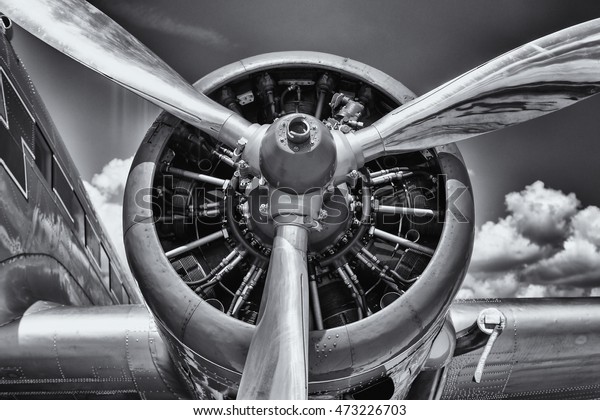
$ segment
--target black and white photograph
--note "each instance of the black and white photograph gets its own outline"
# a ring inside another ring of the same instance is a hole
[[[0,0],[0,400],[285,400],[347,400],[325,408],[332,415],[405,415],[414,400],[571,400],[600,399],[600,165],[600,3],[586,1],[390,0],[225,0]]]

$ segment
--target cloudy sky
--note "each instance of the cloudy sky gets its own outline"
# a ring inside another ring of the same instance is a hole
[[[94,4],[139,38],[190,82],[226,64],[259,53],[287,50],[315,50],[346,56],[370,64],[404,83],[417,94],[422,94],[444,82],[504,52],[536,38],[577,23],[600,17],[600,3],[581,0],[513,0],[507,1],[473,0],[416,1],[386,0],[354,1],[332,0],[227,1],[200,2],[192,0],[132,0],[124,1],[92,0]],[[460,146],[472,174],[478,227],[473,262],[461,297],[569,295],[596,294],[600,285],[600,195],[597,157],[600,151],[599,95],[559,112],[522,125],[462,142]],[[120,199],[130,159],[159,110],[66,58],[19,29],[12,41],[43,97],[97,204],[110,233],[119,237]]]

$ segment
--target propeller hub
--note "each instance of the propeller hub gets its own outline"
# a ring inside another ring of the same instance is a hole
[[[286,132],[287,140],[295,145],[301,145],[306,143],[311,139],[310,130],[311,132],[311,127],[308,122],[304,116],[298,116],[293,119],[287,124],[287,128]]]
[[[260,149],[260,169],[262,174],[271,186],[293,194],[303,194],[307,191],[324,187],[332,178],[335,172],[337,153],[333,137],[330,131],[317,119],[311,116],[303,114],[291,114],[283,117],[272,124],[263,137]]]

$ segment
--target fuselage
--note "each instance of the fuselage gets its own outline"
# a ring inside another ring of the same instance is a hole
[[[130,274],[124,269],[91,204],[78,172],[25,69],[5,36],[0,36],[1,95],[0,104],[0,325],[20,317],[36,301],[51,301],[59,304],[80,306],[140,303],[141,297]]]

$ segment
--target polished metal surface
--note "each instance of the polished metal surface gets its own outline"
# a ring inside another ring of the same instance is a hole
[[[402,398],[421,369],[445,366],[452,349],[445,316],[468,264],[473,235],[473,206],[468,177],[461,156],[453,146],[443,144],[531,119],[594,93],[598,86],[596,56],[596,34],[596,24],[587,24],[516,50],[389,114],[372,127],[347,135],[337,132],[331,138],[336,153],[335,172],[318,178],[343,182],[350,171],[376,156],[431,147],[443,173],[450,175],[445,182],[446,220],[437,251],[381,230],[372,230],[373,235],[434,256],[416,285],[381,311],[344,327],[308,332],[308,276],[306,264],[308,233],[304,227],[289,224],[277,227],[257,328],[232,319],[172,279],[173,270],[155,235],[151,209],[125,210],[125,233],[129,256],[152,308],[157,313],[168,348],[189,388],[200,398],[296,398],[306,398],[310,387],[313,395],[344,396],[388,376],[393,383],[393,397]],[[233,147],[242,134],[251,140],[243,157],[249,159],[251,169],[257,172],[260,146],[267,127],[255,127],[191,89],[188,84],[113,22],[92,7],[77,1],[23,1],[17,6],[0,0],[0,7],[5,6],[18,16],[31,15],[35,18],[25,21],[31,31],[71,56]],[[48,350],[52,343],[61,379],[78,378],[83,365],[72,350],[81,346],[81,359],[109,357],[116,367],[119,353],[111,344],[120,333],[106,330],[105,311],[77,312],[77,321],[64,328],[57,309],[34,307],[26,317],[0,328],[20,326],[17,330],[34,338],[17,345],[34,344],[41,354],[30,351],[45,369],[57,369]],[[484,396],[518,396],[527,378],[511,383],[524,366],[512,365],[500,392],[493,393],[486,374],[502,375],[510,353],[513,361],[520,358],[525,347],[517,339],[517,325],[525,330],[532,348],[539,347],[534,330],[550,344],[555,337],[526,327],[551,312],[540,303],[522,310],[507,306],[509,324],[513,318],[514,342],[506,342],[508,328],[498,332],[478,360],[481,384]],[[542,330],[559,329],[562,339],[553,351],[566,355],[564,337],[577,330],[581,333],[571,341],[587,350],[573,352],[560,376],[561,391],[573,392],[565,372],[582,353],[594,359],[585,343],[596,345],[597,337],[588,337],[571,324],[577,320],[564,312],[563,319],[545,323]],[[156,388],[138,383],[137,371],[152,375],[145,352],[144,329],[138,324],[127,327],[140,334],[133,343],[126,334],[126,358],[135,387],[130,393],[145,397]],[[151,187],[161,141],[144,145],[135,160],[128,192],[134,187]],[[271,57],[241,66],[245,75],[252,69],[290,65],[296,58]],[[179,121],[164,115],[154,126],[153,136],[166,135]],[[595,325],[584,310],[575,310],[586,331],[595,333]],[[381,212],[416,215],[421,210],[382,206]],[[347,60],[336,60],[336,70],[359,73],[369,67],[349,68]],[[59,14],[61,36],[42,25]],[[279,185],[284,167],[267,177],[271,187]],[[582,395],[595,395],[597,383],[574,390]],[[286,138],[299,146],[306,142],[305,129],[291,130],[304,139]],[[352,269],[347,265],[339,273],[350,283]],[[107,347],[102,356],[95,355],[100,338]],[[538,370],[537,359],[528,365],[524,355],[527,373]],[[554,354],[543,361],[544,368],[561,357]],[[177,252],[207,243],[206,237],[201,239]],[[266,169],[278,156],[270,156],[260,168]],[[297,181],[293,172],[283,184],[289,186]],[[400,85],[390,79],[383,82],[392,90]],[[498,364],[493,360],[498,349],[505,353]],[[9,340],[7,355],[18,354]],[[547,88],[536,91],[530,87],[543,82]],[[449,374],[447,383],[464,385]],[[34,310],[43,315],[40,329]],[[41,330],[54,331],[54,336],[42,336]],[[237,254],[232,264],[241,262],[244,256]],[[93,335],[81,334],[83,324]],[[78,296],[63,286],[59,291]],[[65,337],[65,351],[57,338]],[[440,373],[437,381],[442,384],[446,377]],[[225,181],[212,179],[214,184],[225,185]],[[73,345],[75,335],[84,341]],[[127,54],[119,46],[127,43]],[[437,335],[444,324],[444,335]],[[101,28],[89,31],[93,24]],[[312,64],[324,69],[324,63]],[[56,321],[49,327],[43,322]],[[71,39],[65,44],[63,34]],[[219,233],[212,240],[221,240]]]
[[[355,140],[360,143],[364,157],[368,161],[383,155],[425,149],[461,140],[523,122],[563,108],[600,91],[600,18],[556,32],[517,48],[462,75],[436,89],[393,111],[369,127],[357,132]]]
[[[165,253],[166,258],[173,258],[190,250],[201,246],[209,243],[215,240],[222,238],[227,237],[227,232],[224,228],[213,233],[198,239],[189,243],[185,245],[171,250]]]
[[[89,395],[101,395],[116,398],[168,399],[189,398],[189,394],[179,381],[179,376],[172,363],[166,346],[157,330],[152,317],[143,305],[72,307],[39,301],[28,309],[20,319],[0,327],[0,398],[85,398]]]
[[[145,397],[182,396],[166,348],[196,398],[304,398],[313,396],[343,397],[388,376],[393,383],[393,398],[403,398],[421,369],[447,369],[437,375],[437,384],[448,382],[443,394],[459,398],[580,397],[598,397],[598,300],[548,301],[496,301],[456,303],[451,312],[458,333],[477,321],[477,315],[492,304],[506,314],[506,325],[494,329],[486,345],[465,351],[447,364],[453,349],[446,314],[467,267],[473,240],[473,204],[467,171],[458,150],[447,143],[508,126],[557,110],[598,91],[599,21],[592,21],[532,42],[466,74],[415,101],[401,84],[365,65],[338,57],[301,52],[258,56],[229,66],[199,84],[209,90],[253,71],[297,65],[351,74],[382,88],[403,105],[367,129],[347,134],[335,130],[331,139],[337,160],[323,166],[336,172],[317,179],[343,183],[350,172],[380,155],[437,147],[431,151],[445,176],[445,222],[437,251],[375,228],[372,235],[433,256],[418,282],[384,310],[345,326],[308,332],[307,229],[297,225],[278,225],[257,327],[230,318],[175,279],[169,256],[226,236],[222,231],[165,253],[160,249],[151,208],[135,206],[133,188],[150,188],[163,141],[145,142],[137,155],[129,182],[124,220],[127,251],[152,310],[157,314],[165,342],[160,341],[143,307],[67,308],[39,302],[22,315],[27,306],[45,296],[70,305],[111,303],[87,252],[46,197],[24,204],[18,192],[0,177],[0,206],[27,210],[8,222],[1,246],[0,286],[6,294],[0,305],[0,361],[5,360],[0,383],[26,396],[49,392],[131,395]],[[279,157],[274,153],[259,167],[261,145],[268,127],[257,127],[196,91],[163,62],[109,18],[87,3],[76,0],[0,0],[0,8],[37,36],[64,53],[176,115],[163,115],[153,127],[151,139],[163,139],[183,119],[234,148],[242,135],[249,140],[243,155],[257,175]],[[380,205],[381,213],[434,216],[430,211]],[[282,131],[298,147],[309,139],[306,128]],[[243,255],[235,251],[215,279],[242,261]],[[287,165],[264,178],[278,188]],[[303,166],[286,175],[284,186],[292,186]],[[353,271],[347,263],[339,274],[350,283]],[[33,254],[48,241],[51,256]],[[194,177],[224,187],[226,180]],[[22,239],[33,237],[26,248]],[[532,377],[543,378],[532,385]]]
[[[428,255],[433,255],[435,251],[427,246],[421,245],[409,240],[379,229],[372,228],[370,232],[374,236],[399,245],[404,248],[411,249],[424,253]]]
[[[452,305],[450,313],[457,334],[470,328],[479,329],[476,325],[481,311],[493,309],[500,311],[506,317],[504,329],[497,336],[481,372],[481,382],[477,383],[473,379],[489,335],[485,334],[479,347],[454,357],[448,367],[447,381],[441,399],[563,399],[600,398],[600,298],[556,298],[552,299],[496,299],[459,301]]]
[[[246,74],[281,68],[297,67],[314,69],[331,70],[358,78],[366,84],[371,85],[386,92],[400,103],[405,103],[414,99],[416,95],[404,85],[387,74],[367,64],[349,58],[317,51],[286,51],[261,54],[243,59],[220,68],[208,74],[193,84],[197,89],[205,93],[209,93],[235,79]]]
[[[309,396],[319,398],[341,397],[380,380],[383,372],[393,378],[396,398],[401,398],[427,358],[427,352],[444,322],[446,311],[458,289],[470,256],[473,236],[473,204],[468,175],[461,156],[455,146],[449,145],[436,149],[442,173],[449,175],[444,187],[448,199],[445,226],[437,251],[427,269],[407,294],[411,305],[392,304],[386,309],[362,320],[345,326],[309,332]],[[153,223],[138,223],[152,220],[151,206],[139,207],[130,191],[151,188],[155,173],[159,170],[156,163],[177,120],[164,114],[155,124],[152,135],[143,142],[134,161],[127,187],[124,220],[126,247],[130,262],[148,302],[163,324],[165,333],[171,336],[170,342],[176,342],[177,353],[185,356],[182,360],[185,369],[190,369],[196,388],[209,398],[234,397],[255,327],[226,315],[204,302],[183,283],[164,255]],[[301,66],[337,70],[338,64],[344,73],[361,68],[356,77],[370,77],[378,71],[363,64],[344,67],[346,59],[319,53],[302,53],[297,57],[292,53],[275,53],[251,58],[251,71],[258,71],[273,67],[283,67],[286,60],[298,61]],[[195,84],[210,92],[248,73],[244,64],[236,63],[228,67],[228,72],[217,72]],[[386,76],[378,80],[378,85],[402,104],[408,90],[398,82]],[[348,145],[348,137],[334,131],[334,139]],[[324,347],[332,350],[325,358]]]
[[[222,188],[226,188],[230,180],[226,180],[189,171],[171,167],[166,168],[166,172],[181,176],[182,177],[217,186]]]
[[[307,261],[306,252],[308,244],[308,232],[305,227],[294,225],[281,225],[277,228],[258,321],[248,352],[238,394],[238,399],[307,399],[308,395],[308,307],[309,303]]]
[[[309,281],[310,299],[311,306],[316,330],[323,330],[323,322],[322,313],[320,305],[320,300],[317,289],[317,285],[316,281]]]
[[[407,207],[402,207],[376,204],[373,210],[378,213],[391,214],[408,215],[412,216],[423,217],[427,216],[431,217],[435,216],[435,212],[430,209],[413,208]]]
[[[124,270],[121,261],[99,222],[76,168],[27,73],[5,36],[0,35],[0,65],[3,71],[4,93],[14,99],[5,103],[8,119],[9,130],[4,130],[0,136],[0,150],[4,150],[16,137],[28,147],[22,149],[24,156],[19,159],[23,164],[27,181],[25,195],[4,168],[0,168],[0,325],[18,318],[37,300],[46,300],[67,305],[112,305],[122,300],[122,295],[115,296],[111,291],[106,261],[102,269],[86,246],[83,235],[83,226],[76,227],[47,179],[38,169],[34,158],[26,149],[35,150],[36,126],[40,130],[52,153],[54,162],[59,164],[72,188],[72,194],[77,197],[89,225],[97,235],[116,275],[113,285],[122,283],[131,302],[138,303],[143,302],[143,297],[129,272]]]
[[[470,218],[463,228],[451,224],[441,243],[454,243],[461,252],[440,252],[441,258],[445,261],[444,272],[437,276],[424,276],[422,290],[449,291],[432,297],[419,292],[412,293],[414,305],[408,307],[392,304],[386,311],[354,324],[343,327],[311,332],[308,349],[308,276],[303,276],[296,294],[301,296],[301,311],[289,314],[289,304],[285,313],[295,320],[302,319],[302,327],[292,331],[299,345],[277,362],[278,370],[298,366],[289,360],[303,358],[302,369],[296,370],[292,382],[286,376],[287,388],[274,386],[283,380],[261,382],[261,386],[271,397],[290,398],[306,398],[308,358],[313,379],[311,386],[314,395],[342,396],[377,382],[385,374],[394,379],[394,397],[402,397],[427,358],[427,352],[440,327],[444,311],[462,273],[461,268],[470,248],[467,242],[472,225]],[[132,265],[141,269],[139,278],[153,311],[161,315],[161,330],[176,364],[189,389],[199,398],[235,398],[240,375],[252,336],[257,328],[229,317],[188,291],[186,286],[169,281],[169,275],[174,270],[156,242],[151,209],[137,208],[140,217],[130,219],[131,213],[125,213],[125,234]],[[439,150],[442,169],[451,173],[446,193],[451,196],[452,192],[469,184],[459,153],[450,147]],[[163,146],[160,142],[144,145],[145,149],[134,162],[131,178],[141,184],[149,180],[156,169],[153,159],[145,160]],[[293,233],[299,226],[283,226],[292,230],[283,236],[290,242],[301,242],[303,246],[290,251],[305,264],[293,264],[284,270],[294,269],[306,273],[306,234]],[[345,136],[338,133],[333,138],[346,163],[337,167],[345,170],[355,165],[352,149]],[[159,137],[174,129],[179,120],[165,114],[155,125],[153,133]],[[373,74],[365,64],[358,68],[348,67],[348,60],[337,58],[340,68],[351,73]],[[399,84],[388,77],[381,82],[389,92],[400,92]],[[98,337],[102,337],[93,321],[81,315],[81,320],[86,319]],[[85,347],[82,356],[93,357],[92,348]],[[385,352],[377,352],[372,346],[376,339]],[[291,261],[281,259],[279,263],[280,271]],[[327,353],[321,351],[327,344],[336,347]],[[103,393],[100,388],[88,390],[91,395]],[[145,388],[141,387],[136,395],[145,396]],[[136,336],[135,343],[146,344],[142,338]],[[134,201],[134,195],[126,193],[126,200]],[[467,201],[467,216],[471,205],[469,193]],[[136,348],[131,354],[143,353],[143,349]],[[135,331],[146,331],[138,326],[130,327]],[[398,102],[406,101],[406,96],[398,96]],[[277,343],[286,346],[289,340],[282,340]],[[70,328],[79,327],[76,321]],[[277,290],[277,282],[270,281]],[[297,234],[301,240],[291,238]],[[105,336],[107,344],[112,341]],[[270,318],[265,315],[260,321]],[[128,360],[134,366],[136,361]]]
[[[234,112],[216,103],[197,91],[176,72],[135,38],[98,9],[83,0],[0,0],[0,9],[20,26],[61,52],[111,80],[126,88],[231,146],[248,131],[250,124]]]
[[[293,67],[328,70],[357,78],[365,83],[385,92],[401,105],[415,99],[415,94],[403,84],[376,68],[349,58],[316,51],[287,51],[262,54],[246,58],[218,69],[198,80],[194,85],[197,89],[208,94],[234,80],[251,73]],[[337,147],[337,168],[335,176],[335,182],[344,182],[345,176],[352,170],[363,166],[362,155],[360,144],[353,139],[353,134],[345,135],[337,130],[332,132]],[[244,152],[245,158],[253,167],[258,167],[260,141],[250,142]],[[266,131],[267,125],[252,134],[258,138]]]
[[[335,172],[337,154],[336,145],[329,129],[320,121],[310,115],[298,114],[290,114],[280,118],[272,124],[261,139],[259,159],[261,175],[267,180],[272,187],[292,191],[296,194],[303,194],[311,190],[324,187],[332,178]],[[294,129],[305,133],[304,136],[291,136],[289,129]]]

